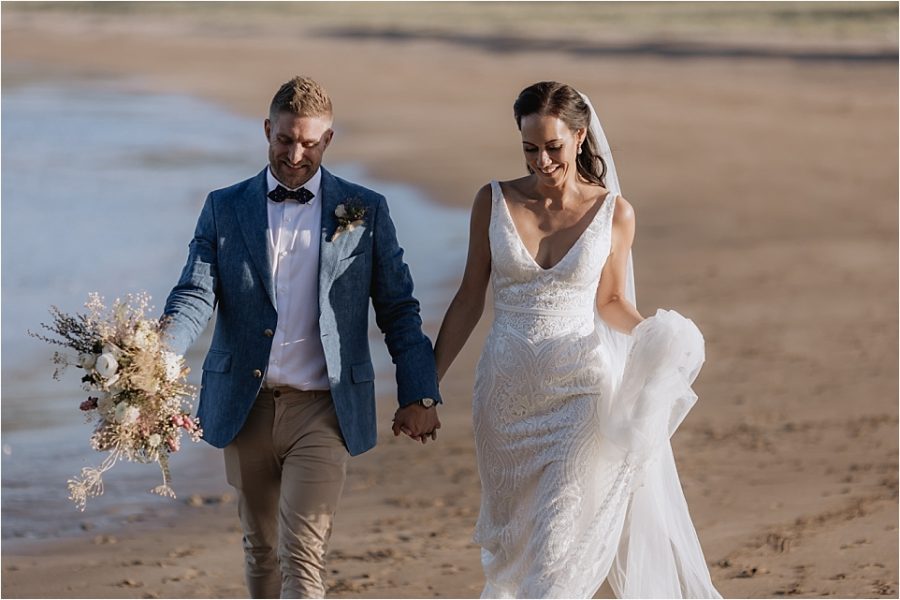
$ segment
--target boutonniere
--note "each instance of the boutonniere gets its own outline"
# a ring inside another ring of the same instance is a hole
[[[366,208],[359,202],[350,202],[338,204],[334,212],[338,225],[332,238],[332,242],[344,232],[350,232],[358,226],[364,223],[364,218],[366,214]]]

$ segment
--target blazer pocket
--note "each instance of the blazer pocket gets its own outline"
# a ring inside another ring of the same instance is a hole
[[[223,373],[230,371],[232,352],[214,350],[210,350],[205,359],[202,367],[204,371]]]
[[[369,382],[374,381],[374,370],[371,362],[355,364],[351,366],[351,375],[353,383]]]

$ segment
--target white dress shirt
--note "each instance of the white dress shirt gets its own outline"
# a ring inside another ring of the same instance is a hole
[[[318,279],[321,230],[321,169],[303,186],[315,196],[305,205],[290,199],[280,203],[267,199],[269,231],[268,238],[273,264],[276,304],[278,316],[266,377],[266,386],[288,386],[302,390],[329,390],[329,382],[318,322]],[[267,174],[267,193],[280,184],[269,168]]]

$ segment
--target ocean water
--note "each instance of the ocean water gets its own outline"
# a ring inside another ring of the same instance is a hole
[[[153,465],[118,464],[107,476],[105,496],[91,501],[80,516],[66,498],[66,479],[102,459],[87,443],[91,429],[77,408],[85,394],[80,390],[78,369],[70,369],[59,382],[52,380],[51,347],[26,335],[26,330],[39,331],[51,304],[67,312],[80,310],[89,292],[98,291],[109,301],[130,292],[149,291],[158,312],[180,272],[199,210],[208,191],[255,175],[265,164],[266,146],[260,121],[241,117],[187,96],[138,92],[121,81],[39,82],[2,86],[2,330],[2,538],[63,536],[85,527],[97,528],[151,511],[158,515],[173,510],[171,501],[144,493],[158,483],[159,473]],[[438,205],[411,187],[375,181],[358,165],[334,165],[325,160],[329,170],[386,194],[422,306],[423,318],[432,325],[441,318],[465,264],[467,212]],[[188,444],[172,460],[176,491],[184,496],[224,486],[219,454],[205,444]],[[372,322],[373,357],[379,372],[378,392],[390,395],[393,383],[390,359]],[[188,353],[196,384],[208,335]]]

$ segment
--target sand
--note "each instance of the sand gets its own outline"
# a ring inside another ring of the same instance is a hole
[[[646,315],[663,306],[693,318],[707,338],[707,362],[695,388],[701,398],[672,441],[686,495],[716,584],[725,597],[898,596],[897,322],[898,118],[896,43],[840,43],[816,38],[805,45],[743,32],[741,45],[713,39],[700,53],[655,52],[622,34],[612,49],[583,37],[580,46],[514,43],[472,23],[458,25],[474,35],[402,35],[384,27],[359,32],[259,18],[207,25],[203,11],[168,19],[144,11],[107,14],[16,10],[3,9],[3,66],[15,65],[20,77],[123,77],[133,89],[194,94],[261,121],[274,88],[297,71],[324,82],[335,100],[338,133],[325,162],[358,161],[379,178],[418,185],[438,201],[465,207],[482,183],[518,176],[524,168],[510,106],[519,89],[539,79],[565,80],[592,96],[613,145],[626,198],[635,206],[638,224],[635,246],[639,307]],[[482,582],[477,548],[470,542],[479,496],[469,411],[473,369],[490,319],[489,311],[445,380],[441,439],[424,447],[390,436],[391,398],[381,400],[379,448],[353,460],[329,555],[330,597],[478,597]],[[223,479],[222,494],[179,501],[175,516],[126,524],[117,533],[35,541],[3,541],[2,592],[5,597],[244,597],[237,512]],[[442,314],[425,315],[429,335],[435,335]]]

